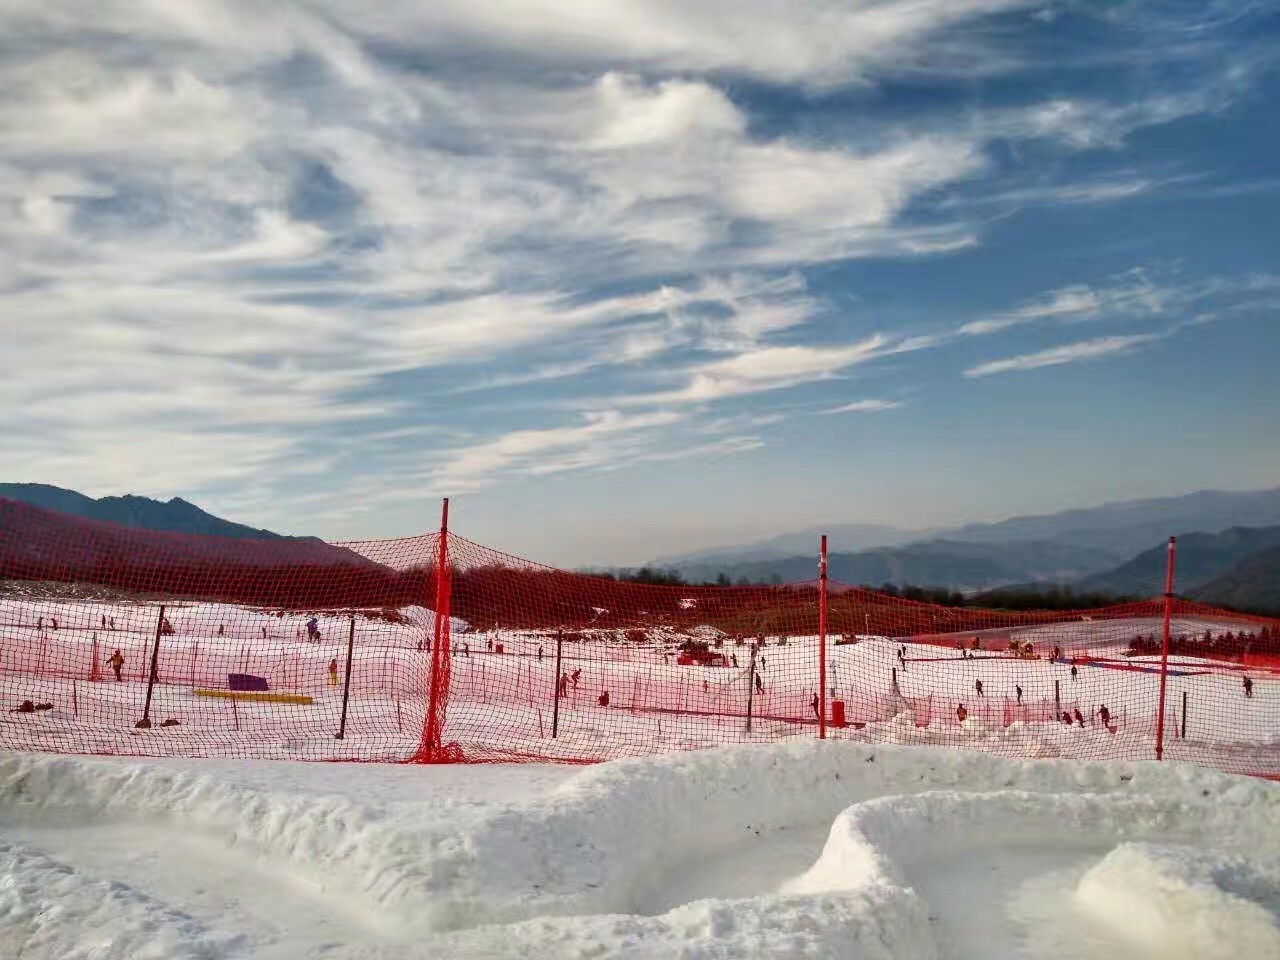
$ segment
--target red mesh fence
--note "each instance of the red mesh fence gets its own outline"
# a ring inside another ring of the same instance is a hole
[[[1014,612],[919,604],[836,583],[811,582],[768,587],[652,586],[569,573],[503,554],[453,535],[338,544],[309,540],[227,540],[150,532],[93,523],[0,499],[0,705],[0,744],[10,748],[65,752],[390,761],[591,761],[701,746],[822,736],[877,742],[936,744],[987,750],[1017,757],[1148,758],[1155,756],[1161,680],[1165,681],[1164,755],[1239,772],[1280,775],[1280,622],[1170,600],[1170,657],[1162,676],[1163,598],[1092,611]]]

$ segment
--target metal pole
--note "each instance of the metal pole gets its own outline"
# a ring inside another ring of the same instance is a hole
[[[1055,679],[1054,683],[1055,689],[1055,706],[1056,708],[1054,720],[1060,720],[1061,714],[1060,681]]]
[[[818,723],[820,740],[826,738],[827,693],[826,686],[826,646],[828,602],[828,566],[827,535],[822,535],[820,546],[819,575],[820,584],[819,605],[819,712]]]
[[[346,671],[344,683],[343,697],[339,729],[335,739],[344,739],[348,712],[349,694],[352,670],[355,626],[355,617],[353,613],[350,618],[348,647],[346,661]]]
[[[561,694],[562,646],[563,639],[561,630],[557,630],[556,639],[556,652],[554,686],[554,698],[552,732],[552,738],[556,738],[558,734],[559,703]]]
[[[1164,599],[1163,633],[1156,738],[1156,759],[1161,760],[1163,756],[1164,732],[1167,686],[1167,674],[1170,639],[1171,612],[1173,593],[1176,550],[1176,537],[1170,537],[1168,543],[1168,553]]]
[[[746,716],[746,732],[750,733],[752,730],[753,708],[753,702],[755,687],[755,679],[756,677],[755,666],[758,645],[753,642],[750,650],[749,671],[749,681],[748,696]]]
[[[1187,705],[1188,701],[1188,693],[1184,690],[1182,694],[1182,712],[1180,733],[1181,739],[1186,740]]]
[[[138,728],[151,728],[150,713],[154,686],[158,672],[158,652],[165,616],[165,606],[161,605],[159,609],[159,616],[157,621],[150,667],[143,715],[142,719],[134,725]]]

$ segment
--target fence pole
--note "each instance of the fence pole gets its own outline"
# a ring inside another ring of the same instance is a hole
[[[752,732],[753,707],[753,702],[755,687],[756,672],[755,665],[758,647],[757,643],[753,642],[751,647],[749,665],[749,680],[748,695],[746,715],[746,733]]]
[[[436,564],[435,618],[431,654],[427,710],[421,744],[418,752],[413,759],[418,762],[437,762],[440,758],[443,735],[443,720],[448,691],[450,628],[450,615],[449,611],[450,589],[448,542],[449,499],[445,497],[442,502],[442,515]]]
[[[1054,683],[1055,693],[1055,712],[1054,721],[1060,720],[1061,714],[1060,681],[1055,679]]]
[[[1188,693],[1184,690],[1182,694],[1182,710],[1180,734],[1182,739],[1186,740],[1186,729],[1187,713]]]
[[[824,533],[821,537],[819,568],[820,591],[819,598],[819,712],[818,723],[820,740],[826,738],[827,691],[826,686],[826,656],[828,597],[828,537]]]
[[[352,670],[355,623],[355,617],[353,613],[350,619],[348,645],[346,661],[346,669],[339,729],[336,735],[336,739],[344,739],[348,712],[349,694]]]
[[[148,683],[142,719],[134,725],[138,728],[147,728],[151,727],[150,712],[154,686],[158,672],[158,654],[165,616],[165,605],[160,605],[148,677]]]
[[[558,729],[559,705],[561,696],[562,646],[563,638],[561,630],[557,630],[556,639],[556,652],[554,686],[552,733],[552,738],[558,738]]]
[[[1164,598],[1163,632],[1157,720],[1156,747],[1156,759],[1161,760],[1163,756],[1164,732],[1167,688],[1167,677],[1174,578],[1176,551],[1176,537],[1170,537],[1168,543],[1167,565]]]

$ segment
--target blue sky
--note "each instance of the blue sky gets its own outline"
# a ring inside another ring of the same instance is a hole
[[[1280,9],[1258,2],[1033,2],[1029,0],[520,0],[281,4],[15,1],[5,5],[0,43],[0,476],[104,493],[182,496],[243,522],[329,537],[394,536],[435,526],[439,496],[453,496],[459,533],[561,565],[623,563],[832,521],[920,527],[1212,488],[1248,489],[1280,484]]]

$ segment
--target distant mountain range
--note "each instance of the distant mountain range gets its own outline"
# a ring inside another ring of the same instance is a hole
[[[1192,597],[1203,602],[1234,607],[1239,609],[1275,615],[1280,615],[1280,545],[1253,554],[1241,560],[1222,575],[1192,591]]]
[[[1280,612],[1280,489],[1241,493],[1205,491],[1182,497],[1114,503],[1093,509],[964,526],[946,532],[910,530],[874,524],[830,525],[829,570],[833,579],[849,584],[930,586],[973,592],[1011,585],[1067,585],[1081,591],[1150,597],[1162,593],[1168,535],[1179,535],[1176,592],[1212,603]],[[18,501],[2,515],[33,530],[71,536],[59,514],[140,529],[226,538],[277,541],[287,552],[266,551],[253,562],[362,566],[363,559],[313,538],[288,537],[216,517],[178,497],[165,502],[132,495],[96,499],[46,484],[0,484],[0,500]],[[733,580],[793,582],[816,577],[815,550],[820,530],[805,530],[740,547],[704,551],[656,561],[651,566],[678,570],[689,582],[708,582],[724,575]],[[224,547],[182,547],[182,555],[209,561]],[[27,561],[55,559],[31,555],[25,547],[19,551]],[[15,509],[19,503],[41,508],[37,514]]]
[[[1280,489],[1240,493],[1205,491],[1185,496],[1107,504],[1097,508],[958,527],[948,531],[911,531],[871,525],[830,526],[829,572],[834,579],[849,583],[930,586],[974,592],[1008,585],[1063,584],[1080,590],[1149,597],[1162,592],[1167,536],[1180,535],[1177,592],[1208,591],[1210,582],[1229,575],[1237,578],[1214,586],[1215,596],[1248,596],[1259,574],[1255,566],[1231,573],[1261,550],[1280,545]],[[811,529],[752,544],[655,561],[654,566],[677,570],[689,581],[701,582],[725,576],[759,582],[813,578],[819,530]],[[780,556],[782,550],[798,551]]]
[[[1258,553],[1280,545],[1280,526],[1254,528],[1234,527],[1219,533],[1191,533],[1178,536],[1175,567],[1176,593],[1189,594],[1231,571],[1236,565]],[[1167,541],[1141,553],[1114,569],[1084,578],[1079,584],[1081,589],[1129,595],[1152,596],[1163,593],[1168,550]]]
[[[51,485],[31,483],[0,483],[0,497],[23,502],[70,515],[142,529],[186,533],[242,539],[287,539],[268,530],[254,528],[219,518],[180,498],[174,498],[166,502],[133,495],[113,496],[94,499],[77,492]]]

